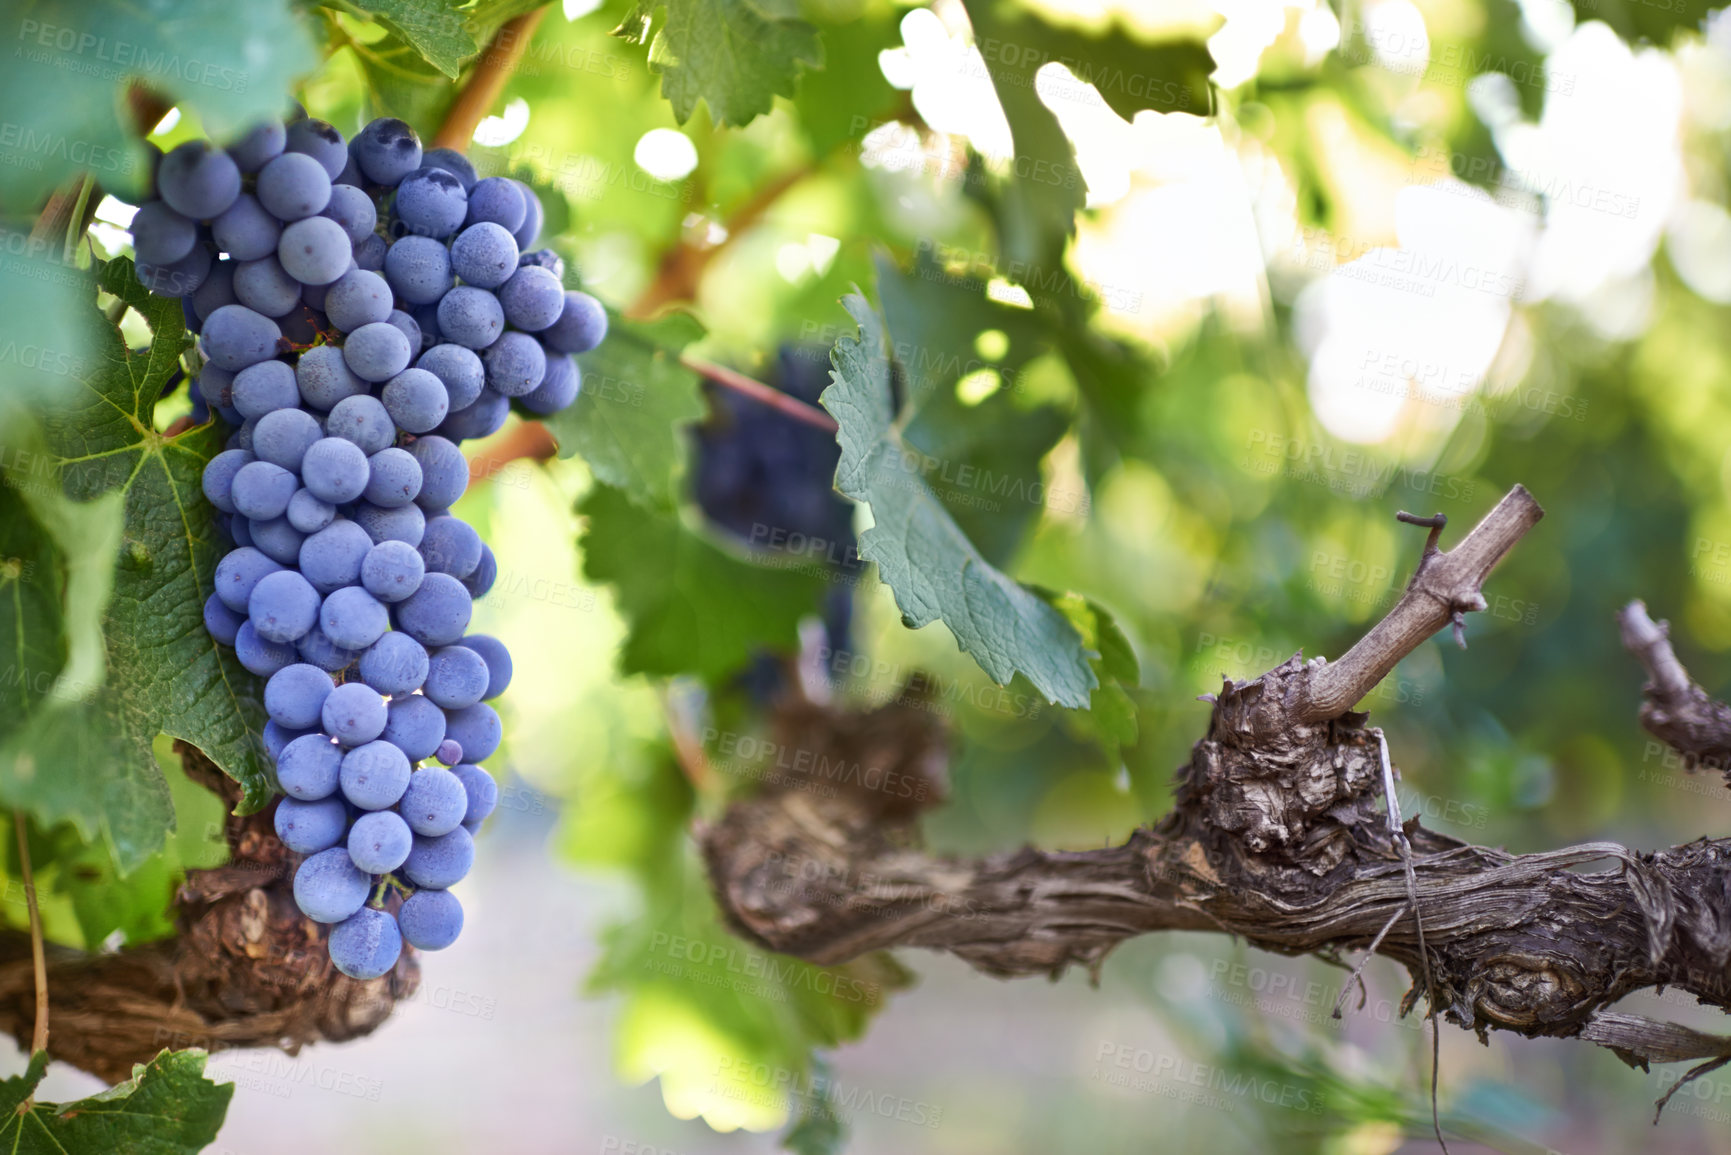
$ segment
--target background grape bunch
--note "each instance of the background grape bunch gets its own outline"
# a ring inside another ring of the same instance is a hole
[[[852,590],[863,566],[853,528],[853,506],[833,488],[841,449],[835,437],[763,403],[710,382],[706,389],[711,410],[710,420],[694,428],[695,458],[691,494],[708,520],[750,548],[784,551],[786,542],[804,545],[798,560],[833,571],[833,583],[823,601],[823,648],[817,657],[826,680],[845,667],[851,655]],[[782,392],[814,405],[830,382],[828,346],[792,343],[782,344],[766,380]],[[787,669],[773,654],[760,653],[740,676],[740,684],[758,703],[772,702],[788,688]]]
[[[341,972],[365,980],[391,970],[404,942],[428,951],[449,946],[462,929],[463,908],[449,890],[472,866],[474,833],[497,803],[497,785],[481,764],[500,746],[501,720],[489,704],[511,681],[511,656],[494,637],[467,633],[472,605],[496,580],[495,558],[473,528],[448,512],[470,477],[459,442],[499,430],[514,402],[531,414],[551,414],[573,403],[582,382],[573,355],[594,348],[606,334],[606,312],[592,296],[562,288],[563,262],[551,250],[529,251],[542,228],[542,206],[528,186],[504,177],[481,178],[458,152],[424,149],[407,123],[379,118],[347,142],[335,127],[300,113],[288,122],[263,124],[224,150],[202,140],[181,144],[158,162],[154,199],[139,208],[132,225],[139,281],[154,294],[179,297],[204,362],[195,377],[199,420],[213,411],[236,430],[204,472],[203,487],[236,547],[222,558],[203,614],[209,632],[265,683],[265,740],[282,792],[274,824],[285,846],[304,857],[294,876],[295,899],[306,916],[330,925],[329,956]]]

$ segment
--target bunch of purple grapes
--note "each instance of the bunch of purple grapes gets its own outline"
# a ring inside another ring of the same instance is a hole
[[[512,400],[534,415],[568,407],[581,386],[574,355],[594,348],[606,334],[606,312],[592,296],[562,288],[563,264],[551,250],[529,251],[542,228],[542,206],[528,186],[504,177],[483,178],[454,150],[428,150],[405,122],[379,118],[348,142],[331,124],[304,117],[259,127],[225,150],[200,140],[179,145],[158,162],[154,199],[139,208],[132,225],[139,281],[154,294],[179,297],[202,354],[196,396],[236,431],[204,471],[203,488],[236,546],[221,559],[203,616],[209,632],[265,683],[265,740],[282,793],[274,824],[286,848],[305,856],[294,876],[294,897],[307,917],[330,925],[329,956],[341,972],[365,980],[390,971],[405,943],[430,951],[450,946],[462,929],[463,909],[448,889],[471,869],[474,833],[497,804],[497,784],[481,765],[501,744],[501,719],[489,704],[511,681],[512,659],[496,638],[467,632],[473,602],[496,581],[495,558],[472,527],[449,513],[470,478],[459,441],[490,435],[505,422]]]

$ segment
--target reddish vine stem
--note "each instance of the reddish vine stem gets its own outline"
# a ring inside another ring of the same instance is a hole
[[[715,781],[715,773],[704,751],[702,744],[665,687],[661,695],[664,714],[673,744],[676,763],[694,791],[701,795],[709,792]]]
[[[766,216],[783,195],[823,167],[838,150],[839,145],[833,145],[830,149],[770,180],[722,222],[727,234],[719,243],[709,244],[700,239],[681,243],[663,255],[654,278],[626,311],[628,316],[638,318],[650,316],[665,305],[694,300],[703,272],[722,252]],[[910,97],[904,96],[895,108],[885,113],[879,123],[918,119]],[[859,146],[856,140],[849,147],[857,150]]]
[[[32,1056],[47,1050],[49,1030],[49,1002],[45,948],[39,908],[27,838],[26,821],[23,810],[14,810],[16,834],[28,907],[35,989],[35,1017],[31,1045]]]
[[[779,175],[758,190],[723,222],[725,236],[716,244],[682,241],[663,255],[654,278],[627,310],[627,316],[644,319],[668,304],[693,301],[704,271],[729,245],[759,222],[785,193],[816,171],[817,162],[813,161],[795,167]]]
[[[793,419],[833,434],[839,430],[835,420],[819,408],[730,368],[682,355],[679,363],[719,387],[727,388],[768,406]],[[481,454],[470,459],[470,484],[475,484],[493,477],[514,461],[524,459],[543,461],[552,459],[557,453],[557,442],[542,423],[531,421],[521,423]]]
[[[498,99],[546,11],[544,6],[513,18],[501,26],[477,62],[472,73],[459,91],[444,120],[431,142],[433,147],[464,150],[471,141],[477,127]]]
[[[682,355],[679,363],[719,386],[730,389],[770,407],[795,420],[833,434],[838,431],[838,424],[827,412],[787,393],[757,381],[733,369]]]
[[[556,455],[557,445],[552,435],[543,424],[537,421],[526,421],[517,425],[503,435],[498,442],[487,447],[484,454],[471,457],[469,461],[471,486],[492,478],[513,462],[522,459],[546,462]]]

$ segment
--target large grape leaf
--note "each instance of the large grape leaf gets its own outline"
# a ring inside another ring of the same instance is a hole
[[[163,848],[123,879],[108,848],[100,842],[87,842],[67,823],[45,830],[30,822],[27,831],[45,937],[53,942],[77,945],[92,951],[172,937],[176,932],[173,898],[189,870],[220,867],[229,857],[223,799],[188,777],[170,739],[159,737],[156,743],[157,764],[169,782],[178,826]],[[18,879],[21,869],[15,839],[0,839],[0,850],[7,877]],[[28,931],[28,911],[16,903],[0,904],[0,915],[9,926]]]
[[[100,1094],[65,1104],[34,1102],[32,1096],[48,1070],[48,1054],[34,1054],[24,1074],[0,1082],[0,1147],[16,1155],[194,1155],[215,1141],[234,1091],[234,1084],[216,1084],[203,1075],[207,1054],[201,1050],[163,1051],[147,1064],[135,1064],[132,1078]]]
[[[1054,25],[1018,7],[987,0],[963,0],[997,96],[1011,130],[1014,152],[1013,174],[992,185],[1003,206],[999,241],[1006,264],[1051,280],[1060,293],[1070,289],[1062,263],[1066,243],[1088,191],[1075,160],[1075,152],[1058,119],[1036,89],[1036,74],[1050,61],[1062,62],[1078,79],[1093,85],[1114,111],[1127,118],[1144,109],[1205,114],[1213,110],[1207,76],[1214,70],[1211,55],[1200,39],[1179,39],[1160,44],[1139,44],[1118,30],[1098,37]],[[1021,179],[1023,173],[1046,174],[1038,179]]]
[[[1032,82],[1033,74],[1051,60],[1064,65],[1079,82],[1091,85],[1119,116],[1130,121],[1139,111],[1184,112],[1203,117],[1214,111],[1210,77],[1216,66],[1205,40],[1223,21],[1217,15],[1209,19],[1212,28],[1150,42],[1115,24],[1099,30],[1056,24],[1025,8],[1002,7],[986,16],[969,3],[970,19],[985,22],[975,24],[976,37],[1016,37],[1021,44],[1039,44],[1041,53],[994,51],[985,53],[996,84],[999,77]],[[1054,99],[1064,99],[1070,95],[1058,87]]]
[[[159,732],[194,743],[243,786],[243,809],[264,805],[272,790],[257,735],[264,721],[257,680],[203,630],[202,610],[221,550],[214,511],[201,495],[202,466],[222,447],[214,423],[167,438],[152,429],[154,407],[189,340],[178,301],[152,298],[136,283],[131,262],[123,259],[102,267],[101,285],[141,314],[153,332],[149,347],[131,351],[112,325],[77,399],[42,419],[63,492],[73,501],[119,500],[124,503],[123,534],[104,623],[106,679],[98,690],[88,685],[50,696],[0,747],[0,799],[28,810],[43,826],[70,820],[88,840],[105,837],[123,875],[158,851],[175,824],[169,790],[151,750]]]
[[[33,237],[24,231],[0,230],[0,323],[0,466],[0,472],[17,473],[17,463],[7,459],[6,446],[18,446],[31,436],[35,408],[55,404],[76,392],[76,382],[89,371],[88,351],[99,337],[97,314],[87,306],[93,291],[91,274],[61,262],[63,237]],[[4,126],[0,124],[0,159],[4,159]],[[0,206],[8,202],[0,182]],[[32,464],[26,453],[24,465]]]
[[[614,585],[618,605],[630,628],[619,657],[623,672],[665,675],[692,673],[716,682],[739,671],[761,647],[797,651],[799,619],[819,611],[826,584],[818,562],[801,569],[778,568],[737,557],[684,526],[674,514],[644,511],[618,489],[598,484],[578,507],[587,522],[582,541],[585,578]]]
[[[489,43],[505,21],[541,6],[542,0],[482,0],[473,4],[447,0],[359,0],[325,6],[335,10],[368,15],[388,33],[368,43],[352,42],[357,61],[367,82],[373,114],[395,116],[408,122],[429,139],[441,124],[459,89],[449,82],[458,77],[464,63],[479,54],[482,45]]]
[[[465,18],[453,5],[437,0],[348,0],[352,7],[367,14],[393,31],[447,78],[456,79],[463,61],[479,52],[479,47],[467,28]]]
[[[1121,747],[1135,743],[1139,728],[1133,692],[1140,681],[1140,666],[1131,644],[1111,613],[1094,601],[1072,592],[1062,595],[1047,595],[1080,633],[1090,653],[1090,664],[1099,682],[1090,696],[1089,710],[1064,716],[1071,729],[1099,743],[1113,764],[1119,763]]]
[[[720,1130],[776,1128],[823,1100],[829,1084],[814,1067],[813,1051],[858,1039],[892,993],[911,984],[911,976],[886,953],[871,954],[834,967],[821,967],[746,944],[724,926],[689,830],[695,795],[667,752],[661,751],[640,777],[606,774],[585,796],[595,803],[574,810],[563,840],[575,861],[623,871],[640,894],[641,908],[612,924],[603,935],[601,957],[589,979],[590,993],[611,992],[624,996],[616,1036],[616,1066],[630,1083],[658,1078],[667,1107],[682,1118],[700,1115]],[[746,1081],[766,1069],[774,1073],[775,1096]]]
[[[984,281],[943,270],[929,250],[921,249],[906,274],[883,252],[874,257],[884,318],[907,389],[910,414],[902,438],[919,456],[902,464],[917,469],[968,538],[992,565],[1006,565],[1029,527],[1047,506],[1074,513],[1086,496],[1080,492],[1049,493],[1042,480],[1041,461],[1070,427],[1071,417],[1062,407],[1028,400],[1021,389],[1027,364],[1048,346],[1041,315],[989,299]],[[996,376],[997,390],[980,402],[961,400],[955,387],[963,378],[984,372]],[[978,352],[983,334],[998,334],[1004,350],[988,359]]]
[[[857,293],[843,302],[860,327],[860,337],[839,339],[832,354],[834,383],[821,396],[822,405],[837,419],[842,453],[835,484],[844,494],[869,505],[875,524],[860,537],[860,556],[877,563],[910,629],[942,620],[962,648],[995,680],[1004,685],[1019,671],[1049,700],[1073,708],[1084,707],[1098,682],[1079,633],[1059,610],[991,565],[970,542],[926,483],[902,467],[909,450],[903,438],[905,418],[895,414],[883,321]]]
[[[1667,0],[1663,3],[1655,3],[1650,0],[1569,0],[1577,21],[1584,23],[1590,20],[1604,21],[1631,44],[1645,40],[1667,48],[1678,29],[1694,32],[1702,27],[1708,14],[1725,6],[1713,0]]]
[[[103,680],[106,663],[101,619],[110,599],[115,554],[122,538],[123,502],[116,494],[85,503],[72,502],[53,488],[55,464],[36,442],[13,448],[0,472],[0,655],[0,703],[0,741],[21,729],[46,699],[77,700],[88,697]]]
[[[649,44],[650,67],[662,75],[662,90],[680,123],[688,121],[701,98],[708,106],[714,123],[741,126],[772,109],[775,96],[793,97],[801,68],[819,68],[824,61],[817,29],[794,14],[794,5],[768,0],[640,0],[613,34],[636,44]]]
[[[825,66],[801,76],[794,99],[799,131],[805,135],[814,156],[822,157],[851,142],[857,144],[867,131],[893,118],[908,96],[890,85],[879,63],[880,53],[903,45],[899,25],[903,12],[894,6],[873,4],[848,24],[829,27],[824,40]]]
[[[560,456],[581,455],[599,480],[621,490],[639,504],[667,511],[676,505],[677,485],[689,448],[684,426],[702,418],[705,410],[699,389],[700,376],[679,363],[679,351],[702,335],[702,327],[687,314],[674,314],[646,324],[613,319],[607,338],[597,349],[579,358],[584,380],[576,402],[545,422],[558,441]]]
[[[1212,110],[1212,91],[1206,80],[1214,65],[1204,42],[1196,36],[1143,45],[1117,29],[1097,37],[1052,24],[1031,13],[987,0],[966,0],[965,7],[1012,135],[1015,162],[1011,173],[993,177],[976,159],[975,178],[966,183],[967,194],[985,207],[996,228],[999,270],[1029,293],[1090,406],[1100,416],[1099,433],[1126,447],[1140,426],[1135,409],[1151,371],[1147,357],[1126,343],[1099,332],[1090,323],[1100,289],[1078,283],[1066,264],[1068,243],[1087,192],[1071,144],[1054,112],[1037,92],[1036,75],[1047,62],[1057,59],[1081,80],[1091,83],[1116,113],[1128,117],[1140,111],[1207,113]],[[1024,172],[1048,174],[1043,180],[1020,179]]]
[[[811,1092],[801,1097],[799,1108],[791,1125],[781,1138],[782,1147],[799,1155],[841,1155],[847,1148],[848,1129],[831,1094],[834,1078],[832,1067],[821,1055],[814,1055],[811,1064]]]
[[[1028,270],[1053,278],[1065,277],[1062,260],[1068,238],[1073,234],[1075,214],[1084,206],[1087,190],[1071,145],[1058,120],[1036,92],[1035,74],[1048,58],[1044,52],[998,51],[985,63],[1012,134],[1014,161],[1013,172],[990,186],[1002,205],[999,241],[1002,267]],[[965,6],[978,43],[1037,45],[1040,28],[1034,20],[1000,11],[1000,6],[987,0],[970,0]],[[1023,180],[1013,174],[1036,171],[1049,175],[1043,180]]]
[[[299,6],[278,0],[39,0],[8,6],[11,45],[0,73],[0,106],[6,110],[0,141],[0,205],[14,215],[30,212],[49,191],[77,172],[90,171],[105,188],[139,190],[148,184],[148,173],[123,90],[135,82],[195,111],[214,138],[222,141],[260,119],[282,116],[294,80],[316,67],[319,59]]]
[[[420,56],[415,48],[394,31],[371,43],[355,49],[370,97],[368,115],[395,117],[409,123],[425,139],[431,139],[448,112],[456,90],[443,73]]]

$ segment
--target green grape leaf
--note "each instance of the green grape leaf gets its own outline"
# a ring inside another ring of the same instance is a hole
[[[794,100],[798,113],[798,127],[810,143],[813,156],[824,157],[849,142],[856,144],[872,129],[890,120],[907,95],[890,86],[879,63],[880,53],[903,46],[899,26],[902,11],[890,5],[873,5],[852,22],[831,28],[825,39],[825,66],[802,76]]]
[[[679,363],[680,350],[703,335],[702,327],[687,314],[674,314],[645,324],[612,320],[606,340],[596,350],[578,357],[584,379],[577,400],[565,410],[545,419],[564,456],[580,454],[600,481],[622,490],[640,505],[671,511],[677,503],[677,485],[690,446],[684,426],[703,417],[699,375]]]
[[[1212,92],[1207,79],[1215,66],[1204,42],[1186,38],[1158,44],[1142,44],[1115,30],[1104,36],[1091,36],[987,0],[965,0],[964,4],[1012,135],[1014,158],[1012,173],[994,181],[970,182],[971,195],[979,196],[988,187],[997,207],[1002,265],[1039,300],[1042,282],[1050,282],[1054,295],[1074,294],[1074,285],[1063,265],[1064,251],[1087,192],[1070,142],[1054,112],[1036,90],[1036,73],[1049,61],[1061,62],[1081,81],[1092,84],[1112,109],[1128,119],[1142,109],[1205,115],[1212,111]],[[1052,100],[1066,99],[1060,87]]]
[[[0,260],[0,395],[0,473],[19,473],[17,463],[7,459],[3,447],[24,444],[32,435],[34,410],[59,403],[76,393],[78,383],[92,368],[87,353],[100,340],[99,316],[87,306],[94,292],[90,273],[60,262],[61,238],[33,238],[26,232],[0,229],[0,245],[6,253]],[[38,480],[29,473],[34,460],[27,451],[22,456],[26,481]],[[4,127],[0,125],[0,160],[5,160]],[[0,206],[5,204],[4,175],[0,173]]]
[[[910,986],[913,977],[886,953],[868,955],[839,966],[822,967],[753,947],[730,933],[719,916],[705,872],[688,832],[694,794],[665,752],[645,780],[609,792],[607,817],[577,816],[568,844],[579,860],[597,864],[591,834],[610,837],[599,825],[634,830],[631,853],[606,857],[606,864],[624,868],[641,896],[641,907],[604,932],[601,957],[588,980],[589,991],[622,993],[615,1062],[625,1080],[639,1082],[658,1077],[667,1106],[683,1119],[701,1115],[719,1129],[779,1127],[830,1092],[828,1081],[814,1068],[813,1052],[859,1038],[892,993]],[[777,1090],[767,1094],[759,1079],[767,1069]]]
[[[1015,158],[1012,174],[993,178],[976,156],[966,193],[987,208],[997,233],[1000,270],[1030,294],[1108,439],[1127,449],[1141,425],[1135,410],[1152,370],[1147,358],[1125,343],[1099,332],[1089,324],[1095,297],[1123,291],[1079,284],[1066,266],[1067,246],[1087,193],[1073,149],[1055,113],[1036,91],[1035,74],[1050,59],[1064,63],[1077,78],[1091,83],[1121,116],[1141,110],[1211,112],[1212,94],[1206,78],[1214,66],[1204,42],[1185,38],[1154,45],[1138,44],[1119,31],[1097,38],[980,0],[966,3],[977,42],[986,45],[987,68],[1012,133]],[[1045,174],[1039,179],[1020,179],[1022,173]]]
[[[824,59],[817,29],[797,17],[791,5],[778,5],[772,0],[640,0],[613,33],[632,43],[649,45],[650,67],[662,75],[662,92],[682,125],[692,116],[700,99],[705,102],[715,123],[740,127],[771,111],[775,95],[793,98],[801,68],[820,68]]]
[[[224,800],[187,776],[169,738],[159,736],[155,744],[156,760],[171,789],[178,826],[162,851],[122,878],[106,845],[84,841],[71,826],[63,824],[45,832],[30,824],[30,847],[46,938],[99,951],[114,940],[129,947],[176,934],[173,898],[189,869],[212,869],[228,860]],[[28,929],[28,910],[1,904],[9,924]],[[14,839],[6,842],[7,877],[20,878]]]
[[[903,439],[918,457],[902,462],[925,480],[967,537],[992,565],[1005,565],[1045,506],[1075,512],[1085,495],[1078,492],[1047,493],[1039,463],[1070,427],[1070,416],[1061,406],[1027,403],[1018,395],[1025,367],[1046,345],[1043,323],[1036,313],[988,299],[983,280],[945,272],[928,248],[920,250],[910,271],[904,274],[884,252],[876,255],[879,294],[893,349],[904,372],[912,414]],[[983,400],[969,404],[958,395],[957,382],[983,375],[995,390]],[[982,339],[997,334],[1005,350],[989,359],[978,352]]]
[[[134,81],[195,112],[213,138],[224,142],[258,120],[282,116],[293,82],[318,65],[318,55],[299,7],[280,0],[185,0],[175,3],[126,3],[121,0],[46,0],[11,8],[12,48],[0,73],[0,106],[7,110],[0,141],[0,204],[13,215],[29,212],[49,191],[77,172],[90,172],[110,191],[143,196],[150,176],[122,90]]]
[[[1087,495],[1079,490],[1049,492],[1042,476],[1041,461],[1071,427],[1067,411],[1051,404],[1024,408],[1011,394],[1001,391],[970,407],[951,390],[932,395],[912,413],[902,439],[917,455],[922,478],[981,556],[993,566],[1004,566],[1012,558],[1028,530],[1048,505],[1071,513],[1082,507]]]
[[[45,436],[64,494],[74,502],[123,502],[123,532],[103,624],[106,676],[99,689],[89,683],[55,694],[0,746],[0,799],[28,810],[43,826],[69,820],[88,841],[104,836],[123,875],[162,849],[164,835],[176,828],[170,792],[151,750],[158,732],[183,739],[200,748],[243,787],[242,809],[254,810],[270,799],[271,787],[258,734],[264,720],[258,681],[203,629],[202,612],[221,550],[215,512],[202,496],[201,469],[221,447],[221,435],[212,423],[167,438],[153,430],[153,410],[183,351],[190,345],[177,300],[153,298],[136,283],[131,262],[123,259],[102,266],[101,285],[143,316],[154,334],[148,349],[128,351],[118,329],[111,326],[79,399],[42,416]]]
[[[903,438],[905,419],[895,414],[884,324],[864,299],[855,293],[843,302],[860,327],[860,337],[838,340],[832,355],[834,382],[819,399],[838,422],[841,453],[836,485],[846,495],[869,505],[875,524],[860,537],[860,556],[878,563],[880,575],[893,591],[905,623],[912,629],[942,620],[962,648],[1000,685],[1020,671],[1049,700],[1075,709],[1084,706],[1098,683],[1077,630],[1057,609],[992,566],[966,537],[924,480],[909,476],[903,465],[909,450]]]
[[[578,507],[587,522],[582,541],[585,578],[614,585],[619,608],[630,627],[620,655],[622,672],[667,675],[692,672],[715,683],[738,671],[763,647],[792,653],[798,649],[798,623],[803,616],[817,612],[826,587],[824,577],[808,570],[761,565],[731,553],[683,525],[674,515],[644,511],[618,489],[597,485]]]
[[[1632,44],[1649,41],[1661,47],[1668,47],[1678,29],[1695,32],[1702,27],[1709,13],[1724,6],[1716,0],[1666,0],[1662,4],[1648,0],[1569,0],[1577,21],[1584,23],[1591,20],[1604,21],[1624,39]]]
[[[465,17],[454,7],[439,0],[349,0],[352,7],[366,13],[398,35],[426,61],[449,79],[456,79],[464,61],[478,52],[480,48],[467,28]]]
[[[1121,747],[1135,743],[1138,733],[1136,706],[1131,694],[1140,681],[1140,664],[1128,639],[1109,611],[1092,600],[1073,593],[1048,596],[1079,632],[1090,653],[1090,665],[1098,679],[1086,712],[1065,716],[1071,726],[1100,744],[1116,764]]]
[[[0,1082],[0,1146],[17,1155],[194,1155],[215,1142],[234,1092],[234,1085],[214,1083],[205,1076],[206,1053],[200,1050],[163,1051],[147,1064],[135,1064],[132,1078],[102,1093],[64,1104],[33,1102],[31,1098],[46,1073],[49,1060],[45,1051],[33,1055],[25,1073]]]
[[[458,77],[462,62],[477,55],[506,21],[540,6],[543,0],[487,0],[471,5],[445,5],[433,0],[368,0],[338,7],[338,11],[365,10],[388,32],[372,43],[354,46],[355,54],[367,83],[373,114],[395,116],[411,124],[426,139],[432,138],[459,91],[449,81]]]
[[[357,52],[359,64],[367,85],[371,115],[396,117],[408,123],[425,139],[430,139],[445,116],[454,98],[455,89],[444,74],[420,55],[416,48],[393,31]]]
[[[1022,44],[1039,44],[1041,53],[988,52],[985,58],[1004,57],[999,75],[1028,79],[1048,61],[1055,60],[1068,69],[1078,82],[1091,85],[1120,117],[1131,121],[1139,111],[1184,112],[1203,117],[1214,113],[1210,77],[1216,66],[1204,38],[1188,36],[1159,41],[1143,41],[1119,26],[1096,32],[1058,25],[1028,13],[1016,18],[995,13],[988,27],[996,34],[1019,37]],[[1053,101],[1081,98],[1060,85],[1052,86]]]
[[[1044,320],[1037,312],[996,302],[986,295],[987,284],[981,277],[944,268],[931,247],[917,249],[911,269],[904,272],[886,251],[875,252],[873,261],[884,318],[909,388],[917,401],[929,394],[950,389],[961,377],[987,367],[1012,376],[1050,344]],[[992,330],[1004,334],[1004,352],[990,361],[978,351],[979,335]]]
[[[102,620],[111,592],[115,556],[123,536],[123,501],[115,494],[84,503],[70,501],[54,488],[54,461],[34,443],[13,450],[9,467],[0,476],[0,582],[0,654],[7,656],[0,673],[0,741],[19,730],[46,699],[77,700],[86,697],[103,681],[106,664]]]
[[[841,1155],[847,1145],[848,1129],[838,1110],[831,1093],[835,1078],[830,1064],[820,1055],[814,1055],[811,1064],[811,1091],[800,1098],[793,1123],[781,1139],[781,1147],[798,1155]]]
[[[989,183],[993,194],[1001,203],[999,238],[1002,266],[1025,269],[1053,277],[1062,277],[1062,258],[1069,237],[1074,233],[1074,216],[1084,205],[1087,191],[1071,145],[1058,120],[1036,92],[1035,74],[1048,58],[1043,51],[998,51],[985,63],[1012,134],[1014,161],[1011,175]],[[997,4],[973,0],[964,4],[978,42],[1033,46],[1045,31],[1035,20],[1002,14]],[[1014,173],[1043,173],[1040,180],[1020,179]],[[969,188],[983,188],[985,182],[973,181]]]

